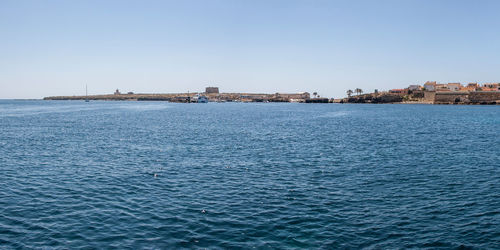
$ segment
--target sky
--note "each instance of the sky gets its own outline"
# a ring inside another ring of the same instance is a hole
[[[0,99],[40,98],[59,95],[84,95],[87,84],[89,94],[108,94],[119,88],[121,92],[156,93],[201,92],[208,86],[218,86],[222,92],[249,92],[264,93],[309,91],[327,97],[344,97],[347,89],[361,88],[364,92],[401,88],[431,80],[441,82],[500,82],[500,17],[500,1],[472,0],[468,1],[424,0],[331,1],[313,0],[179,0],[175,1],[81,0],[35,0],[0,0]]]

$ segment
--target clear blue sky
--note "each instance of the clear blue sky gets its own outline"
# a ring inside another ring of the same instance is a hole
[[[500,1],[420,0],[369,1],[271,0],[257,1],[219,0],[135,1],[96,1],[84,0],[43,1],[1,0],[0,5],[0,98],[39,98],[52,95],[79,95],[85,93],[85,83],[89,88],[89,94],[111,93],[117,88],[123,91],[146,92],[172,92],[203,91],[205,86],[215,85],[225,92],[278,92],[317,91],[321,96],[342,97],[347,89],[359,87],[366,92],[401,87],[430,80],[445,82],[500,82]]]

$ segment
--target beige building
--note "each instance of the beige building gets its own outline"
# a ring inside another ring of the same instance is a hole
[[[460,83],[448,83],[447,86],[450,91],[459,91],[462,86]]]
[[[435,91],[449,91],[447,84],[436,84],[435,87]]]
[[[219,92],[219,88],[217,87],[206,87],[206,89],[205,93],[208,94],[218,94]]]

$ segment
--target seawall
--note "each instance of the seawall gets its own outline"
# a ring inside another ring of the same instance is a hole
[[[438,104],[495,104],[500,103],[500,91],[476,91],[472,92],[460,91],[454,92],[432,92],[426,93],[426,99],[432,99],[432,95],[434,95],[433,103]]]

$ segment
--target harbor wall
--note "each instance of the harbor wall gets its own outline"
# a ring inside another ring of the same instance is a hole
[[[500,100],[500,91],[478,91],[476,92],[470,92],[469,95],[469,100],[474,103],[491,102],[499,102]]]
[[[424,91],[424,99],[425,101],[433,103],[435,100],[436,92],[434,91]]]
[[[453,103],[466,102],[468,99],[469,92],[435,92],[435,96],[434,103]]]
[[[468,104],[466,103],[477,104],[487,104],[500,102],[500,91],[474,91],[470,92],[464,91],[461,92],[457,91],[452,92],[430,92],[425,95],[426,99],[432,99],[432,95],[434,98],[433,103],[440,104],[461,103]]]

